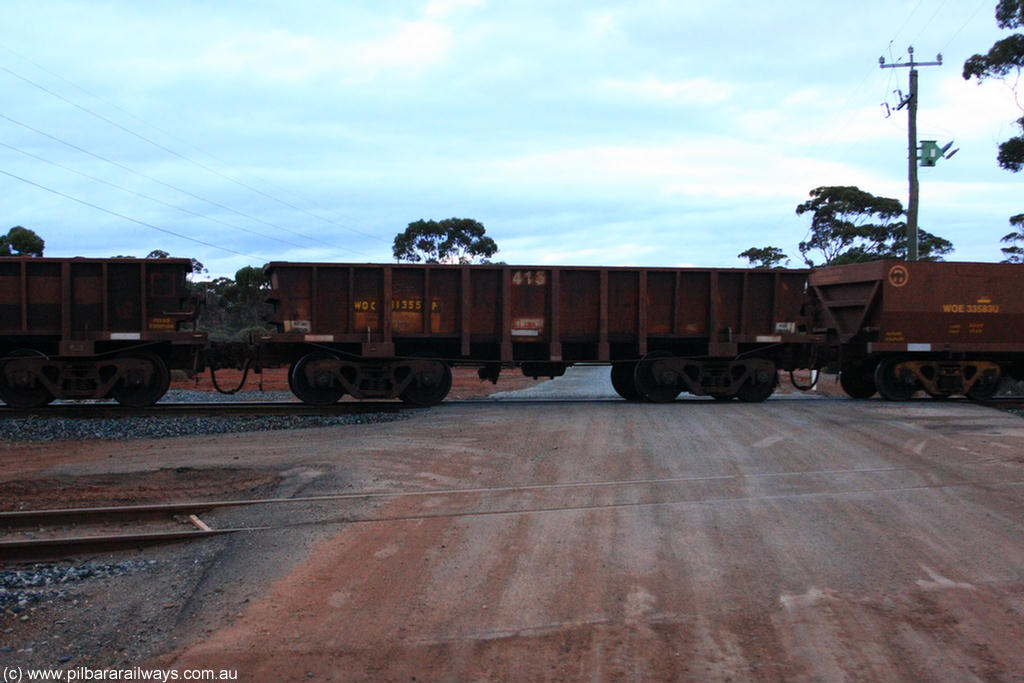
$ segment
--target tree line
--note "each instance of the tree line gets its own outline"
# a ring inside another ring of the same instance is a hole
[[[27,256],[42,257],[45,245],[45,241],[32,230],[19,226],[13,226],[6,235],[0,235],[0,256]]]
[[[810,214],[811,224],[807,239],[798,243],[798,250],[806,266],[836,265],[889,258],[906,259],[908,252],[905,222],[898,219],[906,214],[899,200],[875,196],[854,186],[823,186],[811,190],[810,199],[798,205],[796,211],[797,215]],[[751,248],[737,255],[758,268],[776,268],[788,264],[790,259],[781,248],[769,246]],[[939,260],[953,250],[952,242],[919,228],[918,235],[919,260]]]
[[[995,42],[986,55],[976,54],[965,61],[962,75],[966,81],[976,77],[979,82],[993,78],[1005,81],[1012,72],[1016,75],[1011,87],[1018,106],[1024,114],[1024,106],[1021,102],[1019,89],[1022,70],[1024,66],[1024,33],[1017,32]],[[1013,173],[1020,172],[1024,166],[1024,115],[1012,123],[1020,133],[999,144],[997,160],[999,166]],[[1010,217],[1009,222],[1015,229],[1000,240],[1008,246],[1001,249],[1008,262],[1024,263],[1024,213]],[[997,4],[995,14],[997,26],[1005,30],[1024,28],[1024,0],[1000,0]]]

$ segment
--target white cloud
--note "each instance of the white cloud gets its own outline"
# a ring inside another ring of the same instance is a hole
[[[921,103],[919,111],[919,129],[922,135],[935,134],[945,134],[960,141],[973,140],[990,140],[1005,134],[1005,138],[1015,133],[1011,131],[1013,122],[1023,116],[1024,112],[1014,100],[1014,94],[1007,85],[999,81],[986,82],[980,85],[973,81],[968,82],[957,76],[943,79],[932,92],[919,90]]]
[[[669,81],[651,76],[635,80],[607,79],[600,81],[599,90],[618,96],[638,97],[659,100],[670,100],[705,105],[719,104],[729,99],[736,90],[731,84],[706,78],[698,78],[680,81]]]
[[[207,74],[228,74],[242,72],[265,79],[293,82],[301,82],[327,76],[339,77],[343,82],[359,82],[370,81],[389,71],[418,73],[448,60],[453,42],[452,30],[446,24],[426,19],[392,24],[380,35],[353,41],[325,39],[308,34],[298,34],[283,30],[241,33],[213,44],[191,61],[192,66]]]
[[[842,109],[824,105],[825,99],[799,106],[787,101],[787,106],[746,111],[737,114],[736,123],[739,131],[750,138],[768,140],[780,146],[794,146],[815,147],[822,150],[838,150],[854,145],[906,137],[906,114],[896,113],[886,118],[884,109],[877,105],[866,105]]]
[[[446,24],[424,20],[413,22],[402,23],[390,34],[377,39],[357,43],[350,49],[346,51],[348,57],[355,60],[360,66],[371,69],[408,68],[419,70],[439,63],[447,59],[452,46],[452,31]]]
[[[584,31],[588,36],[596,38],[603,38],[613,33],[617,28],[617,22],[615,13],[607,11],[589,13],[584,20]]]
[[[489,166],[498,180],[512,176],[546,188],[578,188],[580,192],[595,191],[629,194],[641,191],[649,195],[684,196],[705,200],[715,199],[735,201],[770,198],[803,198],[811,188],[828,184],[859,185],[876,188],[887,184],[885,178],[864,171],[851,164],[840,162],[788,155],[784,146],[735,139],[702,137],[673,142],[666,145],[587,147],[530,155],[493,162]]]
[[[431,0],[427,5],[424,11],[424,16],[439,19],[445,18],[458,11],[464,8],[474,8],[479,7],[483,4],[483,0]]]

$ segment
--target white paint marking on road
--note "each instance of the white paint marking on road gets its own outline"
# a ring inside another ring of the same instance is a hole
[[[385,559],[394,555],[398,552],[399,548],[397,544],[392,543],[373,553],[373,556],[378,559]]]
[[[753,444],[752,447],[757,448],[766,448],[774,445],[786,439],[787,437],[780,435],[774,435],[762,439]]]
[[[811,607],[824,600],[830,600],[834,599],[833,591],[827,590],[823,590],[812,587],[805,593],[800,595],[788,594],[782,594],[779,599],[781,604],[788,610]]]
[[[341,608],[347,605],[351,599],[351,592],[340,590],[334,592],[329,599],[330,606],[336,608]]]
[[[926,580],[920,579],[916,581],[919,587],[925,590],[964,589],[969,590],[977,590],[973,584],[962,582],[956,582],[948,578],[944,577],[926,565],[921,564],[919,565],[929,576],[931,580]]]
[[[635,586],[627,596],[625,608],[627,620],[638,621],[650,614],[653,610],[656,600],[656,598],[641,586]]]

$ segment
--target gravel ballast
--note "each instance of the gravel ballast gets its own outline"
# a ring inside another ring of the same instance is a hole
[[[379,423],[405,419],[410,416],[404,413],[383,412],[330,416],[284,416],[280,415],[203,417],[199,416],[155,416],[111,418],[65,418],[49,416],[36,416],[0,420],[0,442],[12,443],[101,440],[134,440],[261,431],[271,431]],[[244,392],[231,396],[208,392],[184,390],[171,390],[160,402],[169,403],[282,401],[291,395],[286,392]]]
[[[409,416],[401,413],[372,413],[368,414],[336,416],[183,417],[87,418],[61,418],[39,417],[9,419],[0,423],[0,440],[11,443],[102,440],[133,440],[260,431],[271,431],[387,422],[404,419]]]
[[[39,563],[28,567],[0,570],[0,611],[15,615],[22,613],[35,604],[48,600],[68,598],[68,586],[90,579],[123,575],[128,573],[147,569],[157,562],[142,560],[129,560],[116,563],[102,563],[91,561],[80,563]]]

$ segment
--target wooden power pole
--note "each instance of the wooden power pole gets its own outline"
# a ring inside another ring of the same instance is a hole
[[[937,62],[915,62],[913,46],[908,47],[909,63],[900,63],[886,64],[883,56],[879,58],[880,68],[909,68],[909,94],[900,104],[898,108],[908,105],[908,173],[909,195],[907,218],[908,260],[915,262],[918,258],[918,202],[919,192],[917,172],[918,158],[917,128],[918,92],[918,66],[939,66],[943,63],[941,53],[937,57]]]

